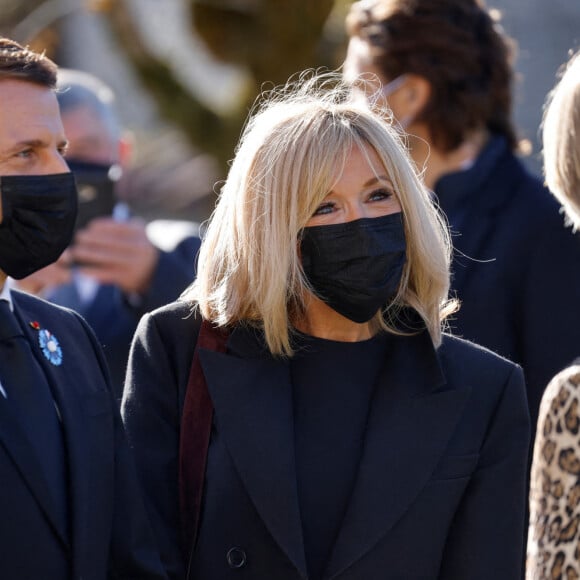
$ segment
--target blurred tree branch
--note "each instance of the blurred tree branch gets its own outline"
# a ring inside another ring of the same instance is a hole
[[[334,68],[336,63],[327,61],[332,52],[325,47],[324,28],[335,0],[183,0],[189,3],[192,34],[200,37],[214,56],[220,61],[242,67],[249,73],[250,81],[249,87],[234,110],[228,113],[213,111],[192,94],[173,71],[170,63],[164,61],[153,53],[133,19],[126,0],[106,3],[111,23],[121,46],[133,65],[143,85],[156,102],[163,117],[179,126],[196,147],[215,156],[225,172],[226,163],[231,157],[249,108],[264,82],[276,84],[284,83],[290,75],[306,68],[324,66]]]
[[[178,126],[193,144],[216,157],[222,165],[228,158],[223,149],[223,142],[235,138],[239,131],[238,120],[234,117],[221,116],[203,105],[176,76],[170,65],[153,54],[143,41],[140,30],[135,24],[127,7],[122,0],[112,4],[110,12],[113,28],[122,47],[144,87],[155,101],[162,117]]]
[[[303,69],[324,64],[318,60],[317,49],[321,41],[322,31],[334,4],[334,0],[191,0],[192,27],[203,40],[216,58],[225,62],[241,65],[249,69],[258,86],[265,81],[277,84],[285,82],[290,75]]]

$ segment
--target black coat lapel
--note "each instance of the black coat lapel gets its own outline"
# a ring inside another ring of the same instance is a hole
[[[262,519],[274,538],[298,570],[303,578],[307,577],[300,516],[296,485],[292,395],[288,364],[254,352],[248,357],[247,345],[257,340],[251,332],[239,329],[233,333],[228,343],[228,355],[200,349],[200,359],[214,406],[218,429],[223,433],[237,470]]]
[[[84,369],[80,367],[87,356],[87,352],[82,352],[82,356],[77,356],[79,346],[73,339],[74,335],[69,328],[61,330],[55,318],[39,319],[39,313],[29,312],[13,293],[15,309],[21,319],[25,334],[33,347],[33,351],[49,383],[60,414],[66,448],[66,454],[69,477],[69,505],[73,520],[72,525],[73,542],[76,546],[83,545],[83,540],[79,536],[84,530],[82,523],[86,521],[85,512],[88,502],[89,484],[87,480],[89,455],[86,438],[85,411],[80,400],[78,389],[88,387],[88,385],[78,385],[79,378],[84,376]],[[30,326],[29,321],[35,321],[43,328],[53,333],[59,341],[62,351],[62,364],[58,366],[51,364],[41,351],[38,341],[38,331]]]
[[[333,578],[369,551],[395,524],[428,481],[448,443],[469,394],[469,389],[445,389],[443,376],[428,333],[424,332],[413,337],[393,337],[392,347],[372,401],[364,448],[353,493],[324,578]]]

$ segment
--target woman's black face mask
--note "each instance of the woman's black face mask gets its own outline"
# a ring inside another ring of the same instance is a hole
[[[0,190],[2,202],[2,220],[0,224],[0,270],[16,279],[21,279],[54,262],[68,246],[72,238],[77,213],[78,199],[76,185],[72,173],[29,176],[21,175],[0,177]]]
[[[406,258],[406,244],[402,214],[398,212],[381,217],[361,219],[339,224],[307,227],[303,230],[300,245],[303,269],[310,284],[320,298],[338,313],[357,323],[367,322],[396,295],[401,279]]]

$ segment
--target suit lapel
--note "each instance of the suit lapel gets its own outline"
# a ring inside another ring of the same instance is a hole
[[[228,355],[200,349],[200,359],[214,406],[217,427],[223,434],[237,470],[262,519],[274,538],[298,570],[303,578],[307,577],[295,472],[292,393],[288,364],[259,354],[258,349],[249,353],[246,348],[257,340],[251,332],[238,329],[232,335],[228,343]]]
[[[86,436],[86,426],[83,422],[87,420],[85,412],[78,395],[74,376],[82,376],[72,371],[70,363],[66,368],[52,366],[45,358],[42,363],[47,376],[51,384],[53,394],[60,413],[66,449],[69,482],[69,508],[72,518],[72,541],[75,546],[83,546],[87,540],[83,535],[88,531],[82,523],[87,521],[86,510],[89,503],[89,482],[86,475],[90,472],[88,462],[91,458]],[[75,556],[80,552],[75,551]],[[63,367],[66,365],[63,359]]]
[[[71,332],[64,329],[61,334],[54,316],[47,320],[38,320],[39,314],[28,311],[13,292],[15,311],[19,317],[26,336],[33,348],[34,353],[48,381],[60,415],[66,449],[66,454],[69,478],[69,503],[72,516],[72,532],[75,545],[83,545],[79,536],[84,531],[81,522],[86,521],[84,514],[88,501],[88,482],[85,475],[89,472],[88,466],[89,456],[86,438],[85,415],[77,389],[78,377],[83,376],[82,369],[77,368],[82,360],[75,356],[77,345],[67,340]],[[53,332],[59,341],[63,352],[62,364],[58,366],[51,364],[41,351],[38,341],[38,332],[31,327],[29,321],[38,321],[41,327]],[[47,310],[46,317],[51,316]]]
[[[59,523],[61,519],[56,516],[56,507],[40,464],[39,455],[43,451],[34,446],[27,435],[15,410],[11,407],[9,399],[0,398],[0,440],[18,468],[22,476],[60,540],[65,546],[69,546],[69,539]],[[36,318],[22,308],[15,293],[12,293],[14,313],[22,328],[25,336],[31,346],[32,352],[37,359],[43,371],[45,370],[38,344],[38,337],[32,332],[29,323]],[[45,372],[45,376],[52,388],[52,377]]]
[[[363,452],[355,485],[344,520],[327,567],[325,578],[333,578],[365,554],[391,529],[424,487],[445,449],[461,413],[470,389],[445,390],[437,389],[446,383],[427,332],[411,337],[393,337],[392,348],[373,397]]]
[[[13,408],[11,408],[9,401],[0,396],[0,442],[12,459],[26,484],[35,498],[54,531],[65,546],[68,546],[68,540],[64,532],[59,525],[59,520],[55,515],[56,508],[40,465],[38,457],[39,451],[32,445],[21,424]]]

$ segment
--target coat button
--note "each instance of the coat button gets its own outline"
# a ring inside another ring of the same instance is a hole
[[[227,556],[226,556],[229,567],[233,569],[238,569],[243,567],[246,563],[247,559],[246,552],[241,548],[237,547],[233,547],[227,552]]]

